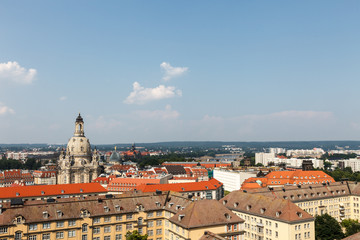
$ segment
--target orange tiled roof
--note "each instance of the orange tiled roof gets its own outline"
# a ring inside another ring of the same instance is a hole
[[[81,183],[77,184],[69,184],[47,185],[36,185],[16,187],[10,187],[6,188],[6,191],[0,189],[0,199],[20,198],[33,197],[38,197],[64,195],[84,194],[95,193],[107,193],[106,189],[102,187],[99,183]]]
[[[269,185],[274,185],[297,184],[316,184],[326,182],[332,183],[336,181],[330,176],[322,171],[307,171],[297,170],[295,171],[275,171],[271,172],[264,177],[260,178],[250,178],[246,179],[242,185],[241,189],[247,189],[247,186],[254,186],[248,183],[256,183],[256,181],[262,181],[262,187],[265,187]]]
[[[183,183],[163,184],[149,185],[140,185],[137,189],[137,190],[141,190],[143,192],[156,192],[156,190],[165,191],[185,192],[196,191],[209,190],[213,190],[217,189],[223,185],[222,183],[217,180],[213,178],[214,179],[212,179],[208,181],[197,182]]]

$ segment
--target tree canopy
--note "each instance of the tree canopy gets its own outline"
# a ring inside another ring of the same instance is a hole
[[[315,236],[316,240],[339,240],[343,238],[344,238],[344,233],[343,233],[340,225],[335,218],[331,217],[330,215],[326,213],[327,214],[316,216],[315,221]]]
[[[350,236],[356,233],[360,232],[360,222],[359,224],[358,220],[348,219],[346,219],[341,222],[341,226],[345,228],[345,237]]]
[[[147,240],[148,236],[147,234],[143,235],[139,234],[140,233],[136,230],[135,230],[132,232],[128,231],[126,234],[126,240]]]

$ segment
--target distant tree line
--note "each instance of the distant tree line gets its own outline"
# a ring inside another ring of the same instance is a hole
[[[39,169],[41,166],[41,162],[33,158],[29,158],[25,163],[20,162],[22,161],[11,159],[4,159],[0,160],[0,170],[20,169],[35,170]]]
[[[345,159],[356,158],[357,156],[357,154],[356,153],[344,154],[333,154],[325,153],[325,155],[324,153],[320,159],[327,160],[325,159],[330,160],[336,160]]]
[[[338,169],[338,168],[333,171],[330,171],[324,170],[325,174],[326,173],[332,177],[333,177],[335,181],[340,181],[343,179],[347,179],[350,181],[356,181],[360,182],[360,172],[353,172],[351,168],[349,167],[347,167],[343,169],[345,170]]]

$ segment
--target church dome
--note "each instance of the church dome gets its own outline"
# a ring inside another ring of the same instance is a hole
[[[113,162],[117,163],[121,162],[121,158],[120,154],[116,151],[116,146],[115,149],[112,153],[109,159],[109,162]]]
[[[67,146],[67,150],[69,154],[69,155],[80,156],[90,156],[91,154],[91,148],[89,140],[85,137],[84,132],[84,124],[83,119],[80,114],[79,115],[76,119],[75,124],[75,130],[74,135],[69,141]]]
[[[89,140],[85,137],[75,136],[73,136],[69,141],[67,145],[67,150],[69,151],[70,155],[80,156],[89,155],[91,154],[91,149]]]

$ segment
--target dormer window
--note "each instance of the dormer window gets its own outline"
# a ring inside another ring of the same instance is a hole
[[[16,194],[16,196],[19,196],[20,195],[17,191]]]
[[[234,207],[238,207],[239,203],[237,202],[235,202],[234,205]]]
[[[43,191],[41,191],[41,195],[44,195],[46,193]]]
[[[43,214],[43,218],[46,219],[49,217],[49,213],[46,211],[44,211]]]
[[[185,216],[186,215],[179,215],[178,220],[181,221]]]
[[[160,202],[156,202],[156,206],[159,207],[161,206]]]
[[[251,209],[251,205],[247,205],[246,209],[249,211]]]
[[[173,206],[175,204],[173,203],[169,203],[169,208]]]
[[[82,209],[81,212],[81,217],[86,217],[90,216],[90,212],[88,210],[84,209]]]
[[[281,211],[277,211],[276,213],[276,217],[279,217],[280,216],[282,212]]]
[[[301,212],[297,212],[298,217],[302,218],[302,213]]]
[[[226,219],[230,219],[230,215],[227,213],[224,214],[224,215]]]
[[[137,205],[137,210],[139,211],[143,211],[144,209],[143,205],[142,204],[138,204],[140,205]]]
[[[108,206],[104,206],[104,210],[105,212],[109,212],[110,210]]]
[[[115,209],[116,211],[120,211],[120,206],[119,205],[115,205]]]
[[[61,190],[62,195],[65,191],[63,190]]]
[[[176,210],[178,210],[182,207],[179,205],[178,205],[176,206]]]
[[[226,205],[227,204],[227,200],[223,200],[223,205]]]
[[[57,211],[57,215],[58,217],[62,217],[63,215],[62,211],[58,210]]]
[[[264,214],[266,210],[265,208],[261,208],[260,211],[261,214]]]

